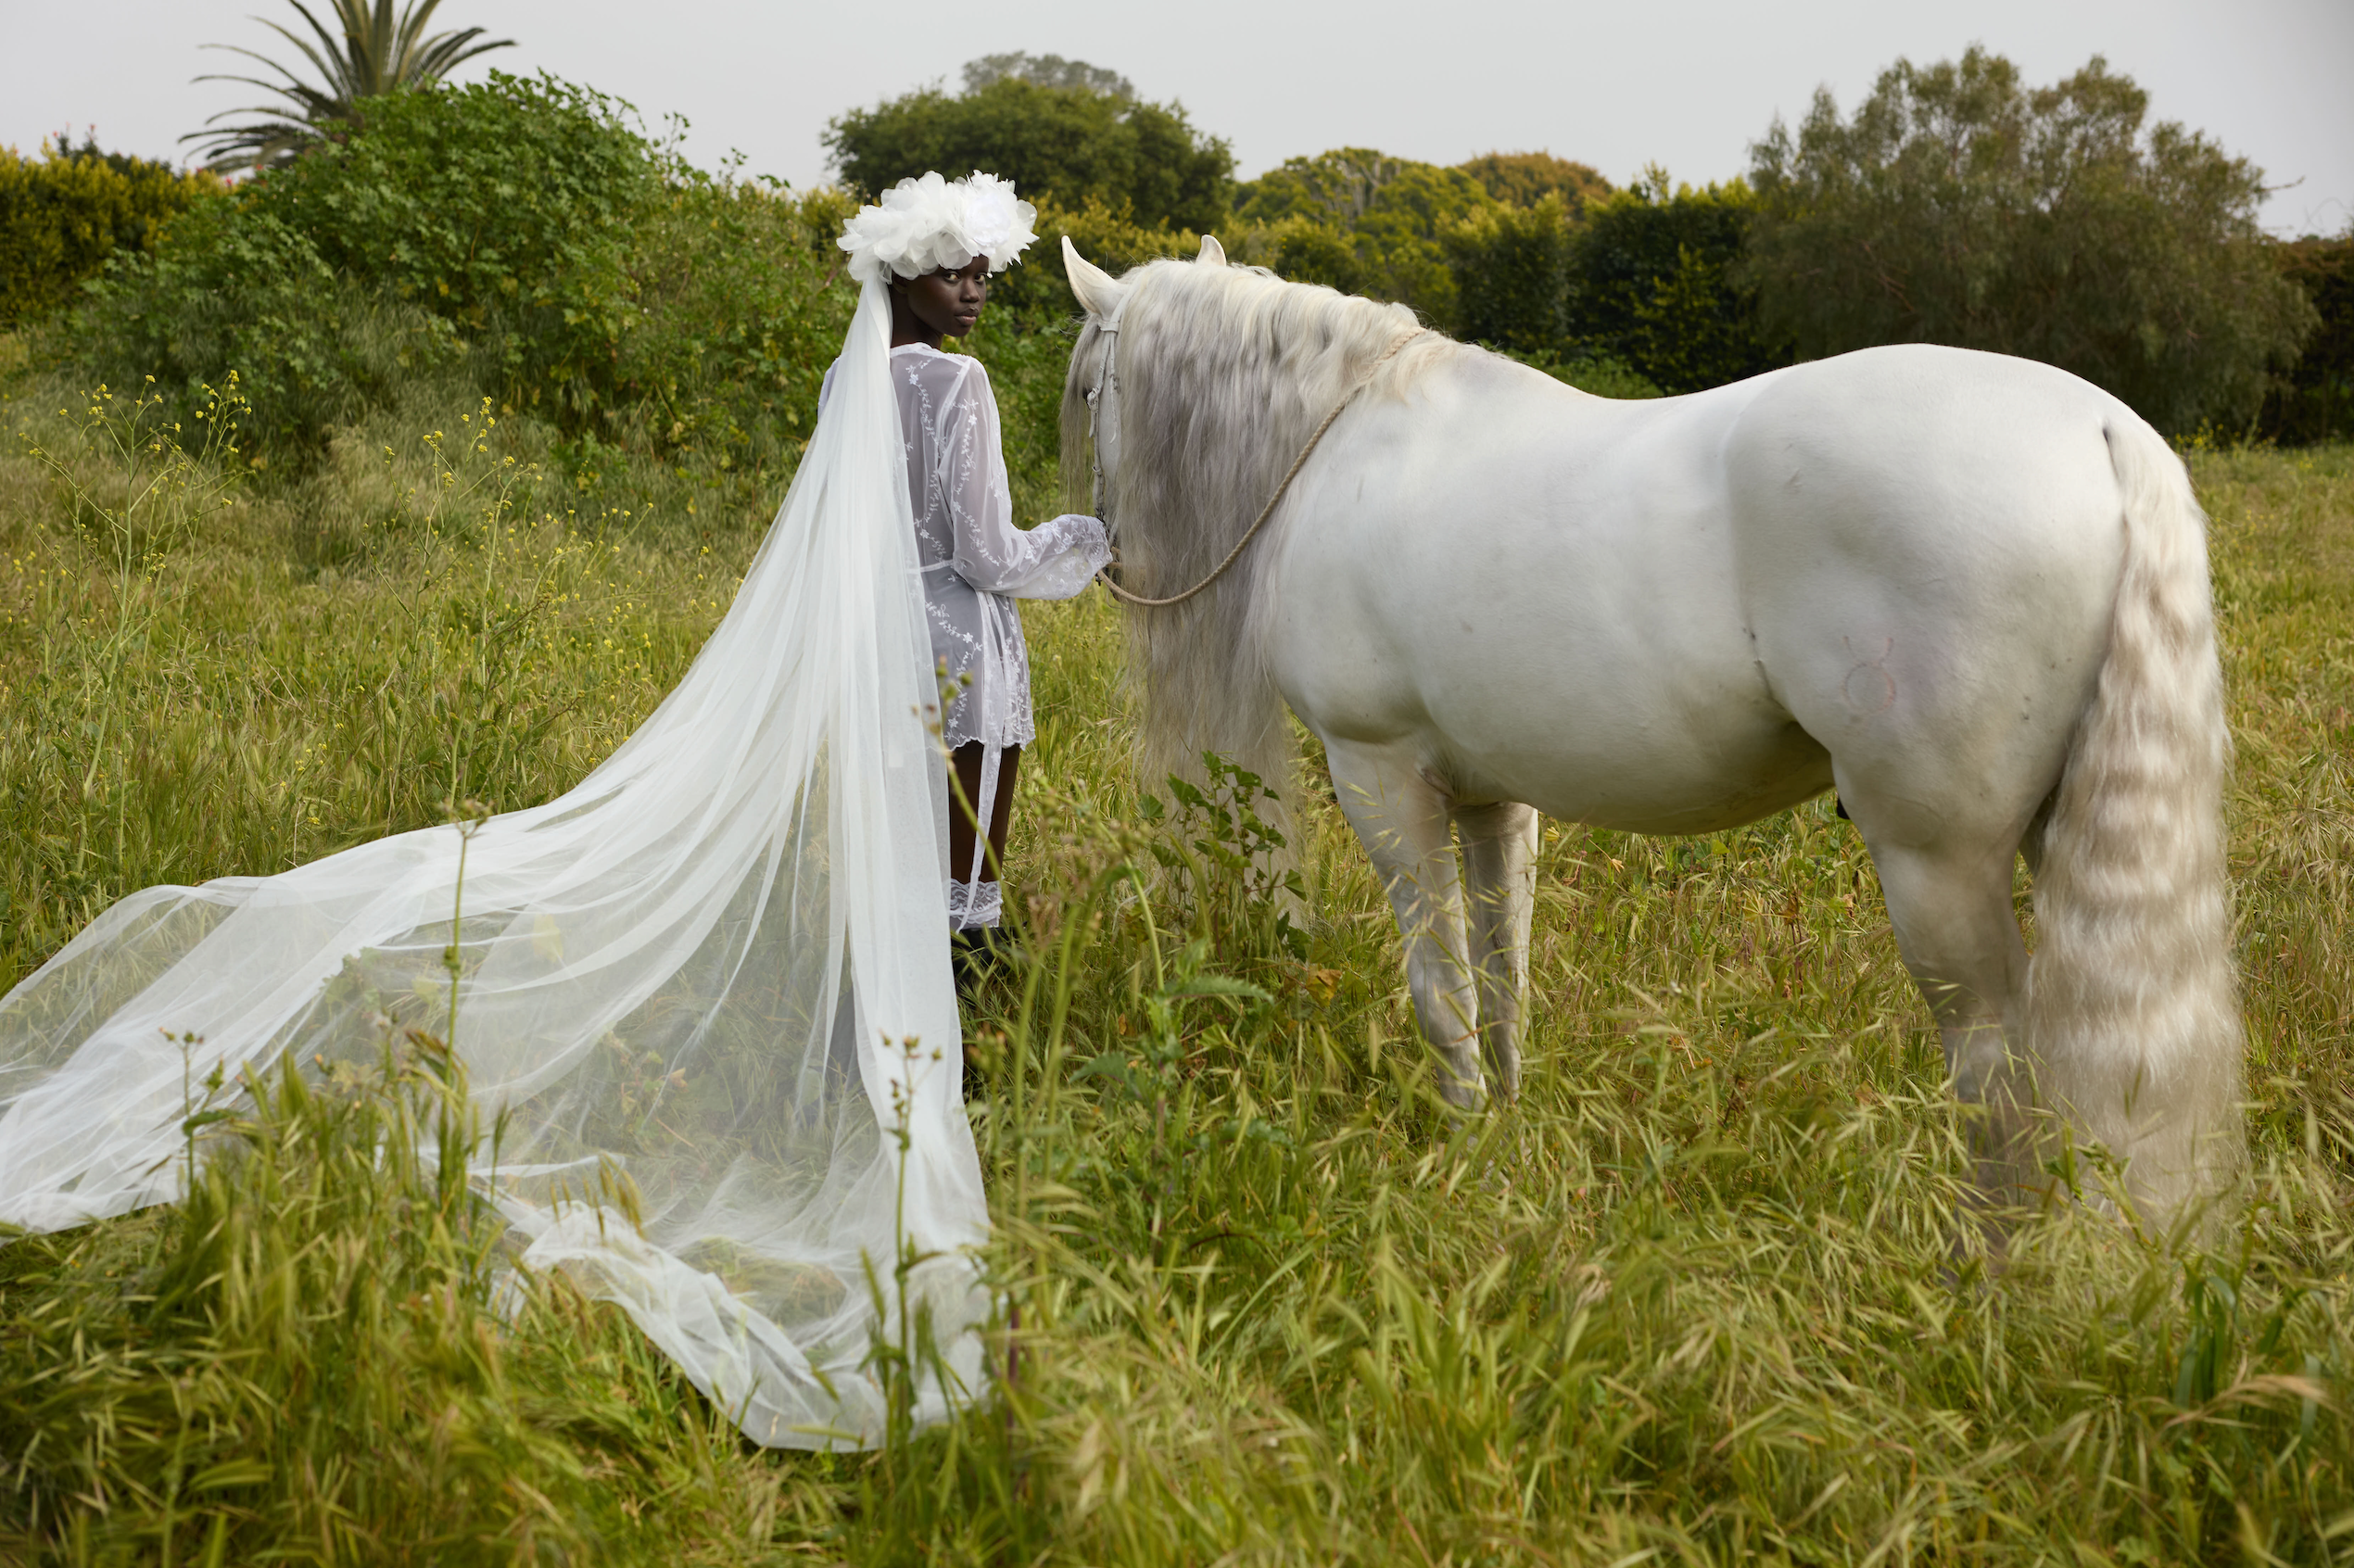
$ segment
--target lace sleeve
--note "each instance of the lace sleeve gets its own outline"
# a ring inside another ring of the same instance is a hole
[[[938,444],[941,477],[955,537],[954,570],[973,588],[1015,598],[1065,599],[1076,596],[1111,558],[1104,525],[1095,518],[1066,513],[1027,531],[1015,527],[993,397],[982,367],[971,361],[942,408]]]

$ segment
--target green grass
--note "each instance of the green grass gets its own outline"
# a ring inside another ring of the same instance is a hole
[[[1542,854],[1527,1090],[1515,1106],[1458,1123],[1433,1106],[1386,908],[1335,809],[1311,778],[1297,826],[1309,917],[1305,961],[1231,899],[1178,904],[1131,780],[1116,619],[1099,599],[1029,608],[1041,736],[1024,773],[1012,877],[1043,963],[1031,991],[994,991],[973,1021],[977,1123],[998,1221],[988,1264],[1019,1317],[996,1346],[1019,1370],[959,1421],[890,1454],[819,1459],[750,1448],[610,1309],[548,1280],[500,1310],[496,1246],[445,1165],[373,1166],[386,1127],[467,1134],[430,1047],[310,1085],[275,1077],[234,1104],[189,1203],[0,1248],[0,1561],[37,1562],[2319,1562],[2354,1553],[2349,1191],[2348,745],[2354,714],[2354,448],[2201,453],[2240,753],[2230,808],[2257,1134],[2247,1200],[2201,1251],[2148,1246],[2074,1211],[2028,1222],[1998,1274],[1955,1247],[1960,1137],[1924,1010],[1901,969],[1862,845],[1824,801],[1720,837],[1667,842],[1549,826]],[[5,411],[63,467],[0,450],[0,983],[13,983],[114,897],[148,883],[275,870],[479,800],[516,807],[560,791],[630,731],[715,624],[775,499],[644,465],[583,481],[537,426],[458,407],[349,434],[316,472],[281,478],[202,464],[126,513],[122,473],[19,370]]]

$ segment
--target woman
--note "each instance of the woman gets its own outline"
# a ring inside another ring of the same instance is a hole
[[[931,175],[861,211],[842,237],[861,297],[803,464],[729,610],[684,678],[635,734],[572,791],[538,808],[376,841],[276,876],[145,890],[113,906],[0,1002],[0,1225],[53,1231],[180,1195],[192,1098],[280,1064],[373,1063],[444,1035],[499,1140],[475,1149],[470,1175],[523,1243],[526,1270],[562,1269],[624,1309],[756,1441],[799,1448],[862,1447],[880,1440],[891,1402],[871,1348],[929,1333],[940,1351],[917,1369],[914,1414],[934,1420],[981,1379],[978,1326],[989,1308],[971,1255],[989,1224],[976,1150],[962,1108],[960,1032],[941,907],[949,815],[924,559],[911,530],[911,477],[958,481],[954,466],[911,469],[897,384],[930,373],[920,348],[894,357],[892,280],[1007,266],[1031,241],[1031,209],[986,175],[950,184]],[[1018,711],[999,662],[975,661],[981,739],[1011,743]],[[943,407],[963,411],[945,451],[994,464],[981,381]],[[994,466],[955,504],[984,509],[1004,488]]]
[[[1064,514],[1026,532],[1014,527],[996,408],[985,370],[977,360],[943,352],[943,339],[966,337],[975,327],[987,299],[991,257],[959,250],[995,231],[992,219],[974,219],[981,234],[959,241],[941,214],[962,203],[981,213],[1000,203],[1008,209],[996,221],[1027,230],[1031,208],[1012,201],[1011,187],[982,173],[951,184],[936,173],[902,183],[850,224],[842,243],[894,249],[887,282],[892,308],[892,377],[905,441],[907,481],[925,585],[926,617],[936,669],[956,688],[943,715],[943,737],[953,757],[955,807],[950,825],[949,921],[960,949],[969,955],[1001,924],[1000,868],[1022,748],[1034,739],[1026,645],[1013,599],[1066,599],[1081,591],[1110,558],[1104,525],[1095,518]],[[892,244],[903,226],[943,237],[937,248],[922,252]],[[821,411],[833,383],[830,370],[820,400]]]

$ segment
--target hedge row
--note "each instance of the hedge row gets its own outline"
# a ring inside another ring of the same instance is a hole
[[[59,360],[94,378],[128,383],[147,373],[189,393],[235,369],[253,405],[252,436],[304,450],[421,381],[449,375],[544,417],[584,451],[607,444],[660,456],[697,449],[753,472],[794,460],[854,298],[831,239],[853,197],[698,171],[647,139],[612,99],[558,81],[494,75],[484,84],[401,93],[371,103],[365,130],[235,187],[90,149],[0,156],[0,297],[11,322],[41,321]],[[1613,191],[1586,167],[1541,155],[1494,157],[1448,170],[1354,148],[1294,160],[1245,186],[1216,233],[1237,261],[1409,304],[1434,324],[1614,396],[1696,391],[1790,362],[1807,291],[1782,260],[1812,254],[1791,237],[1829,209],[1791,205],[1808,158],[1841,176],[1863,131],[1820,106],[1798,139],[1766,143],[1766,193],[1740,180],[1694,190],[1651,170],[1632,189]],[[2265,335],[2239,334],[2234,367],[2196,364],[2201,302],[2184,294],[2181,268],[2150,272],[2130,310],[2169,312],[2145,331],[2125,316],[2084,363],[2044,353],[2118,391],[2172,430],[2213,424],[2299,441],[2354,428],[2354,238],[2272,246],[2234,231],[2235,310],[2269,288]],[[1132,205],[1041,195],[1041,245],[997,285],[992,354],[1045,385],[1074,306],[1062,274],[1061,236],[1112,271],[1197,247],[1194,228],[1137,222]],[[2131,85],[2092,69],[2063,87],[2100,97],[2120,127],[2139,121]],[[2130,162],[2111,171],[2120,224],[2148,205]],[[2158,135],[2156,151],[2242,175],[2204,143]],[[1921,319],[1897,335],[1962,343],[1976,327]],[[1943,90],[1932,71],[1898,83],[1917,97]],[[2065,269],[2066,258],[2023,253],[2018,266]],[[1889,201],[1911,200],[1917,182],[1881,182]],[[2228,189],[2215,222],[2238,223]],[[2001,72],[1974,55],[1956,71]],[[2165,353],[2132,363],[2145,340]]]

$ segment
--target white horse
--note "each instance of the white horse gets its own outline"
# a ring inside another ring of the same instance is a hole
[[[1277,779],[1291,761],[1284,703],[1323,742],[1338,800],[1389,891],[1419,1023],[1455,1104],[1516,1090],[1538,813],[1618,829],[1682,835],[1728,828],[1833,789],[1872,853],[1903,958],[1936,1018],[1957,1094],[1981,1106],[1978,1179],[1993,1192],[2049,1189],[2037,1101],[2120,1161],[2134,1207],[2160,1224],[2225,1182],[2240,1157],[2240,1054],[2219,803],[2228,754],[2201,514],[2180,461],[2125,404],[2064,372],[2022,360],[1921,345],[1863,351],[1654,402],[1600,399],[1491,353],[1418,331],[1410,311],[1234,266],[1209,238],[1196,262],[1154,261],[1115,280],[1064,246],[1070,283],[1087,315],[1066,383],[1064,454],[1074,485],[1093,462],[1129,590],[1167,598],[1195,586],[1234,549],[1327,413],[1348,405],[1230,572],[1183,604],[1129,611],[1133,673],[1145,704],[1147,775],[1212,749]],[[2015,855],[2032,872],[2039,949],[2031,962],[2010,904]]]

